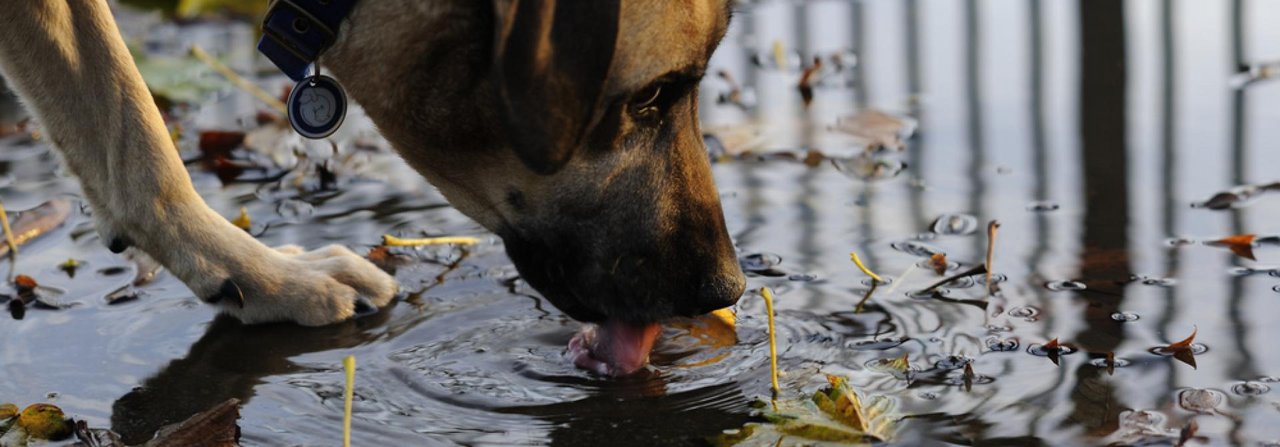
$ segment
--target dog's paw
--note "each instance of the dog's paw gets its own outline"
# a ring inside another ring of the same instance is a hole
[[[342,321],[357,315],[373,312],[390,302],[399,289],[393,278],[362,257],[341,246],[332,245],[312,251],[303,251],[295,246],[280,247],[261,258],[252,260],[228,271],[228,277],[205,300],[220,306],[222,310],[247,323],[257,323],[275,321],[290,321],[309,326],[318,326]]]

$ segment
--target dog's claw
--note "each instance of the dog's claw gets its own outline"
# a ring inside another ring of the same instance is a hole
[[[364,316],[376,312],[377,308],[364,297],[358,297],[355,302],[354,309],[355,316]]]
[[[222,285],[218,293],[205,300],[206,302],[211,304],[220,302],[224,298],[229,298],[235,300],[239,308],[243,309],[245,305],[245,299],[242,291],[234,281],[227,279]]]
[[[117,254],[121,253],[127,249],[131,245],[122,238],[118,237],[112,239],[108,245],[108,249],[112,252]]]

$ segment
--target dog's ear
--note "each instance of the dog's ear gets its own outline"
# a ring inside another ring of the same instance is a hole
[[[570,158],[594,125],[596,112],[615,50],[619,20],[619,0],[494,0],[495,10],[494,74],[504,121],[515,152],[531,170],[541,174],[550,174],[559,170]]]

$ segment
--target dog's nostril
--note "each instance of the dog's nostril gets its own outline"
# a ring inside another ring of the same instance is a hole
[[[740,271],[735,271],[730,274],[715,276],[704,281],[699,289],[696,301],[697,313],[706,313],[734,305],[742,294],[745,288],[745,278]]]

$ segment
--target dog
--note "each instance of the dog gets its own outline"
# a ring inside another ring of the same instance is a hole
[[[489,0],[367,0],[356,2],[318,62],[340,81],[402,157],[445,195],[453,206],[501,237],[521,277],[569,317],[600,325],[571,341],[579,365],[606,374],[625,374],[642,367],[662,321],[677,316],[695,316],[733,305],[746,286],[726,226],[699,128],[697,92],[709,58],[726,31],[731,13],[730,0]],[[345,247],[330,246],[306,252],[296,247],[268,248],[209,208],[196,193],[158,111],[124,43],[105,0],[21,0],[0,10],[0,69],[81,182],[102,241],[115,253],[132,247],[153,257],[203,299],[246,323],[289,321],[304,325],[326,325],[387,305],[398,292],[394,279]],[[293,0],[322,7],[327,0]]]

